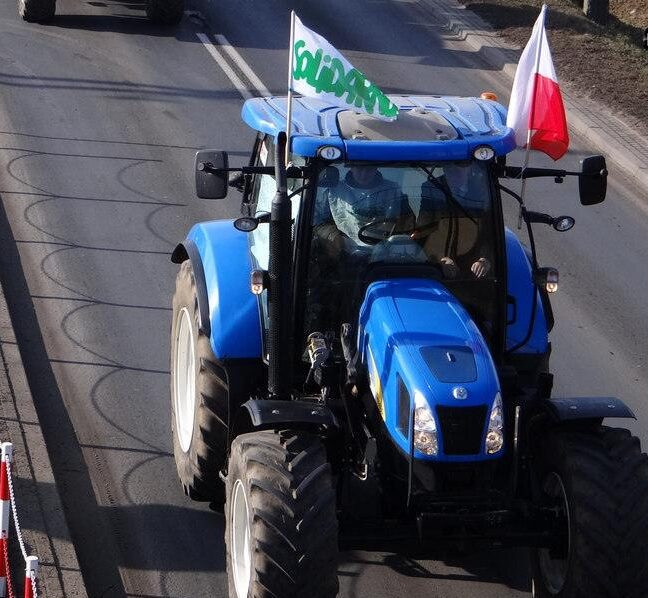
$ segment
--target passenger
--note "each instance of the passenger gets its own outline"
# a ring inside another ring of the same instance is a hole
[[[446,278],[456,278],[465,266],[477,278],[486,277],[491,270],[491,260],[485,255],[486,251],[482,250],[480,240],[488,238],[483,228],[483,218],[479,217],[479,213],[484,211],[484,182],[474,180],[474,176],[481,176],[481,171],[476,175],[471,165],[451,164],[444,167],[443,177],[431,177],[421,187],[421,204],[414,237],[422,239],[425,251],[430,255],[436,255]]]

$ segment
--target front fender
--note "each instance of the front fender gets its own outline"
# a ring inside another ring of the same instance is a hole
[[[172,260],[177,263],[191,258],[196,281],[201,331],[209,335],[212,351],[217,359],[262,358],[262,339],[260,313],[258,298],[250,292],[250,273],[252,269],[247,234],[234,229],[231,219],[198,223],[192,227],[185,242],[179,245],[173,253]]]
[[[252,399],[242,404],[235,422],[232,438],[242,433],[264,429],[303,429],[321,432],[332,432],[339,430],[339,425],[335,416],[328,407],[302,401],[280,400],[268,400]]]
[[[613,397],[574,397],[572,398],[552,398],[541,401],[543,408],[555,421],[564,422],[589,419],[612,418],[626,418],[637,419],[632,410],[620,399]]]

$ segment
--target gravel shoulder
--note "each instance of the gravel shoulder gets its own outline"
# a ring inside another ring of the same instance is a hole
[[[547,22],[548,35],[559,81],[569,89],[603,104],[639,132],[648,136],[648,51],[642,48],[643,31],[648,25],[648,4],[643,0],[610,0],[610,20],[605,28],[586,19],[577,3],[567,0],[546,0],[549,7]],[[469,0],[464,6],[478,15],[509,42],[524,47],[543,2],[539,0]]]

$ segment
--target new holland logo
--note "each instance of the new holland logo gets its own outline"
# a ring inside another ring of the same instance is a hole
[[[468,398],[468,392],[466,388],[461,386],[460,386],[453,388],[452,394],[455,399],[460,400],[464,400]]]

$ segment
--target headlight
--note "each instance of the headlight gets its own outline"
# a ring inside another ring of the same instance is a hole
[[[414,447],[425,455],[433,456],[438,454],[438,439],[436,421],[432,412],[425,398],[420,392],[416,391],[414,395],[415,399],[414,426]]]
[[[493,454],[498,452],[503,448],[504,440],[503,415],[503,407],[500,393],[498,392],[495,397],[491,411],[485,443],[485,449],[488,454]]]

